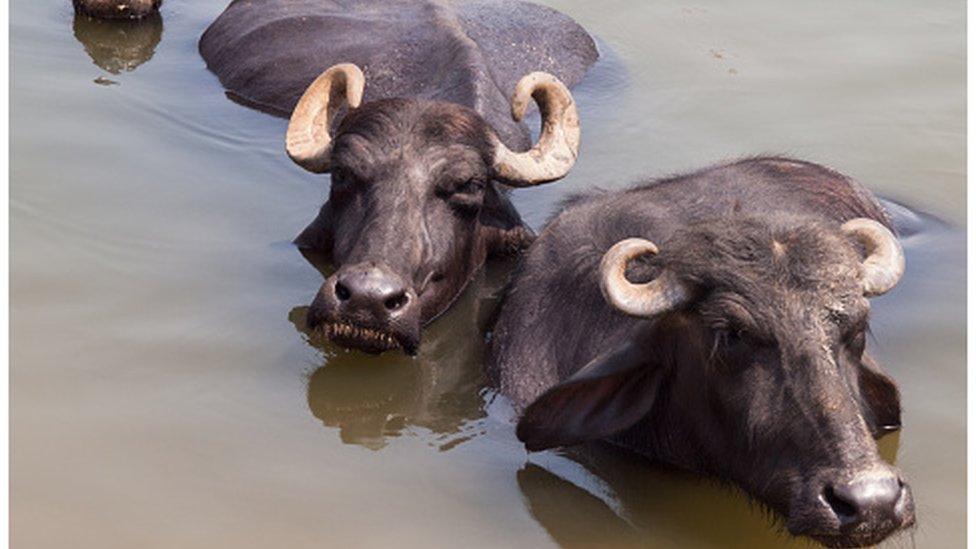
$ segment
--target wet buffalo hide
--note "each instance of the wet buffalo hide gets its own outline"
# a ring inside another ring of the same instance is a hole
[[[510,0],[235,0],[206,31],[200,41],[200,53],[231,95],[248,105],[287,117],[308,85],[324,70],[336,63],[353,62],[363,69],[367,79],[365,100],[398,97],[448,101],[471,107],[482,115],[509,146],[521,148],[531,145],[527,126],[511,121],[510,96],[518,80],[527,73],[539,70],[553,73],[570,87],[578,82],[598,56],[594,42],[587,32],[569,17],[547,7]]]

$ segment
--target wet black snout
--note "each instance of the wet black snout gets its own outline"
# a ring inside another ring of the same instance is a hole
[[[414,289],[384,264],[365,262],[342,267],[325,281],[308,309],[307,326],[311,329],[322,330],[327,338],[344,347],[357,349],[371,353],[379,353],[399,347],[408,354],[414,354],[420,341],[422,305]]]
[[[914,521],[912,499],[910,491],[894,470],[878,469],[856,476],[851,480],[828,483],[824,490],[823,497],[840,524],[841,531],[849,530],[897,528]]]
[[[403,279],[382,266],[372,264],[362,264],[341,268],[333,278],[335,284],[331,289],[334,295],[340,313],[345,318],[365,324],[383,326],[402,314],[415,298]]]

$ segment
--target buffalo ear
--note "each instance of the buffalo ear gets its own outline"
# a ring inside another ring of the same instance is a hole
[[[535,234],[523,221],[511,202],[496,189],[493,184],[489,184],[486,189],[482,208],[479,220],[487,245],[489,255],[511,255],[528,247],[535,238]]]
[[[662,375],[659,368],[650,365],[646,351],[633,343],[627,343],[621,347],[598,357],[567,380],[551,388],[528,406],[518,424],[516,434],[530,452],[560,446],[566,446],[604,438],[621,432],[632,426],[649,413],[653,405]]]
[[[861,361],[858,371],[858,380],[862,404],[864,412],[873,433],[876,438],[901,428],[901,416],[900,393],[895,383],[887,374],[883,373],[874,361],[866,354]]]

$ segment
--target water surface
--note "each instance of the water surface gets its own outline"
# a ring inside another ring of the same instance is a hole
[[[515,438],[506,405],[484,386],[479,335],[507,266],[495,265],[466,292],[459,304],[427,330],[420,358],[368,357],[323,345],[303,333],[304,309],[322,281],[315,257],[307,259],[288,243],[314,215],[327,193],[327,180],[295,167],[282,152],[285,121],[231,103],[196,53],[196,39],[227,3],[223,0],[167,0],[160,19],[125,28],[75,19],[68,1],[13,0],[11,28],[11,541],[18,547],[486,547],[570,547],[597,543],[617,547],[801,547],[735,491],[607,449],[527,455]],[[514,200],[529,222],[539,228],[562,196],[596,186],[611,188],[754,153],[785,153],[825,163],[862,181],[874,191],[934,217],[912,221],[921,231],[905,240],[909,269],[899,288],[874,302],[872,348],[903,388],[905,429],[881,441],[883,454],[898,463],[914,486],[920,524],[913,538],[919,547],[956,547],[965,540],[965,3],[958,1],[871,0],[805,3],[551,0],[598,37],[605,57],[576,91],[583,118],[583,154],[572,175],[557,184],[515,192]],[[911,546],[907,535],[889,545]]]

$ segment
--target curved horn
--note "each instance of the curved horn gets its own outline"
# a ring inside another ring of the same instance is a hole
[[[635,258],[648,254],[656,255],[659,249],[653,242],[639,238],[629,238],[619,242],[608,250],[601,261],[600,270],[600,285],[604,296],[608,303],[626,314],[637,317],[651,317],[675,308],[688,301],[691,294],[686,285],[679,281],[671,271],[665,270],[658,278],[643,284],[635,284],[627,280],[625,274],[628,263]]]
[[[352,109],[358,108],[361,102],[365,85],[365,78],[361,70],[354,64],[344,63],[332,66],[320,75],[307,89],[297,104],[290,119],[286,136],[286,149],[290,158],[305,169],[315,173],[323,173],[329,170],[332,140],[329,134],[334,117],[345,102]]]
[[[841,228],[843,232],[856,238],[866,250],[867,255],[862,263],[863,271],[863,285],[865,295],[869,297],[881,295],[889,291],[897,284],[904,272],[905,266],[905,260],[902,248],[894,234],[882,224],[872,219],[864,218],[857,218],[844,223]]]
[[[494,170],[496,178],[513,187],[529,187],[553,181],[564,177],[575,163],[579,149],[580,137],[579,116],[573,99],[567,87],[553,75],[543,72],[533,72],[523,77],[516,86],[511,105],[513,120],[521,121],[528,107],[530,96],[538,104],[542,117],[540,140],[529,150],[522,153],[513,152],[495,136]]]

